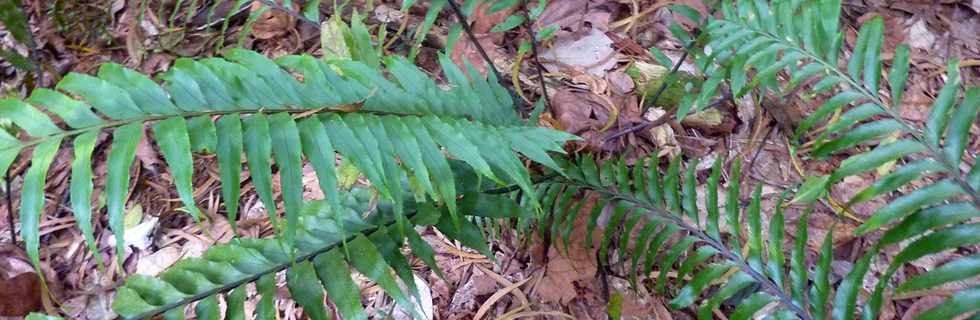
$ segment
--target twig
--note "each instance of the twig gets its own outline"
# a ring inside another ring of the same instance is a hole
[[[752,172],[757,159],[763,149],[765,148],[766,142],[772,134],[776,126],[770,126],[760,142],[751,159],[747,168],[746,172]]]
[[[477,40],[469,25],[466,18],[454,0],[449,0],[447,1],[467,36],[476,48],[481,56],[485,61],[490,69],[500,82],[502,78],[501,75],[484,49]]]
[[[467,36],[468,40],[472,43],[496,78],[498,84],[507,89],[513,101],[516,101],[515,106],[518,112],[522,111],[526,107],[524,103],[516,93],[513,88],[513,84],[509,85],[505,82],[499,71],[482,46],[477,40],[468,23],[466,18],[461,10],[455,0],[447,0],[448,3]]]
[[[670,110],[653,121],[644,121],[622,130],[611,134],[603,139],[606,142],[616,139],[630,133],[646,129],[647,128],[659,126],[667,122],[674,114],[674,110]],[[702,109],[702,111],[710,109],[719,106],[724,102],[730,99],[731,95],[728,91],[723,96],[713,101]]]
[[[521,2],[525,19],[524,24],[529,37],[529,41],[531,45],[532,54],[539,85],[542,91],[542,95],[541,99],[544,99],[545,108],[548,110],[553,110],[550,101],[542,70],[542,66],[539,60],[537,46],[536,36],[532,28],[531,19],[527,6],[527,2],[526,0]]]
[[[5,180],[5,192],[6,202],[8,213],[8,222],[10,237],[10,244],[16,246],[16,236],[14,215],[13,206],[13,200],[11,186],[11,181],[9,169],[5,173],[4,182]]]

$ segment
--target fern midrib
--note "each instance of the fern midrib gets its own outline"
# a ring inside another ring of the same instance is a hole
[[[837,77],[845,80],[852,90],[855,90],[871,101],[889,116],[903,126],[913,139],[927,147],[930,157],[942,164],[946,168],[948,173],[959,186],[970,196],[972,204],[975,208],[980,209],[980,194],[970,184],[964,176],[958,165],[949,162],[938,147],[923,137],[921,129],[911,124],[900,116],[891,105],[887,104],[878,96],[870,92],[847,74],[818,55],[812,53],[787,40],[764,31],[739,24],[754,32],[784,45],[790,50],[794,50],[819,63],[826,69],[834,73]]]
[[[118,127],[139,122],[149,122],[169,119],[177,117],[188,118],[203,116],[220,116],[232,114],[285,113],[295,114],[294,120],[326,113],[355,113],[383,115],[391,115],[405,117],[412,116],[421,117],[426,115],[421,114],[357,109],[358,110],[343,109],[344,105],[309,109],[283,108],[270,108],[248,109],[226,110],[192,111],[175,114],[161,115],[154,115],[146,117],[107,121],[97,125],[61,131],[57,133],[28,140],[21,140],[19,144],[11,145],[0,149],[0,153],[28,148],[46,141],[57,138],[61,139],[82,134],[88,132]],[[440,117],[450,117],[448,116],[436,116]]]
[[[803,309],[795,304],[790,296],[785,293],[779,286],[761,272],[753,268],[744,260],[717,239],[711,237],[700,229],[685,222],[681,217],[663,209],[651,205],[628,194],[621,193],[615,190],[610,190],[605,187],[592,185],[581,181],[567,180],[572,184],[604,194],[613,198],[629,202],[635,206],[644,209],[650,214],[669,221],[715,249],[726,259],[736,264],[739,269],[743,271],[761,284],[765,290],[777,298],[781,304],[798,315],[801,320],[812,320],[811,316]]]

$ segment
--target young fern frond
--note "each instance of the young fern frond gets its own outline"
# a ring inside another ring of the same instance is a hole
[[[31,165],[25,174],[21,205],[22,234],[33,262],[38,264],[38,234],[47,168],[64,140],[74,139],[75,154],[71,184],[71,205],[90,248],[94,248],[91,224],[92,152],[98,132],[112,129],[106,185],[108,221],[117,239],[123,239],[123,212],[135,150],[148,124],[174,177],[178,195],[195,220],[200,217],[192,195],[192,151],[217,152],[227,211],[232,220],[236,219],[242,151],[257,192],[289,245],[295,238],[302,201],[301,158],[309,159],[331,206],[337,206],[335,154],[342,154],[362,172],[387,202],[401,204],[406,197],[401,185],[406,176],[417,182],[417,192],[445,205],[453,216],[457,216],[454,177],[447,160],[449,156],[463,160],[482,176],[503,185],[515,183],[531,193],[529,176],[517,153],[556,169],[548,151],[562,152],[561,145],[573,136],[553,130],[525,126],[514,111],[508,93],[493,80],[470,80],[445,56],[440,59],[453,89],[441,90],[434,81],[402,58],[390,57],[383,60],[394,80],[358,61],[323,62],[308,56],[286,56],[273,61],[251,51],[232,49],[226,59],[212,58],[199,60],[179,59],[165,75],[163,87],[139,73],[114,64],[103,64],[97,76],[69,73],[55,90],[39,89],[26,100],[0,99],[0,116],[8,118],[23,131],[23,136],[0,132],[0,174],[5,171],[22,150],[33,147]],[[280,170],[285,223],[277,223],[270,159]],[[35,106],[45,108],[66,123],[64,129]],[[118,257],[123,258],[124,241],[117,241]]]

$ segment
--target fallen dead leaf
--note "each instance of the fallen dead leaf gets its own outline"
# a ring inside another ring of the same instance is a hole
[[[585,72],[600,77],[604,75],[606,71],[616,65],[615,52],[612,46],[613,42],[605,33],[595,28],[590,28],[582,31],[580,35],[576,33],[565,33],[556,35],[552,46],[541,52],[541,60],[545,68],[552,72],[559,72],[565,69],[572,69],[579,72]]]
[[[494,2],[486,2],[479,5],[474,11],[471,29],[480,47],[482,47],[492,61],[498,61],[505,56],[499,51],[500,47],[499,43],[503,40],[504,33],[498,32],[494,33],[489,31],[495,26],[501,23],[513,12],[515,8],[509,8],[492,14],[488,12]],[[484,77],[488,74],[486,63],[476,47],[468,37],[462,36],[453,48],[450,57],[468,76],[469,72],[466,63],[468,63],[472,66]]]
[[[552,72],[568,69],[572,69],[572,73],[583,72],[600,77],[604,76],[606,71],[616,65],[616,51],[612,48],[613,41],[606,35],[612,15],[609,5],[602,1],[584,0],[568,0],[564,1],[551,1],[534,24],[535,29],[540,30],[554,25],[558,26],[558,30],[555,34],[552,45],[542,51],[540,56],[545,68]]]
[[[177,262],[182,257],[181,250],[175,246],[167,246],[149,255],[140,258],[137,264],[136,273],[151,276],[156,276]]]
[[[917,315],[938,305],[946,301],[943,297],[935,296],[927,296],[921,298],[917,300],[908,308],[904,314],[901,319],[904,320],[908,320],[915,319]]]
[[[33,311],[39,311],[42,306],[42,290],[40,280],[29,259],[22,249],[13,245],[5,244],[0,247],[0,316],[22,317]]]
[[[924,50],[928,50],[932,48],[935,42],[936,38],[935,34],[928,30],[924,19],[919,19],[906,30],[909,35],[909,47]]]
[[[609,85],[609,89],[615,94],[620,95],[624,95],[632,92],[635,88],[635,84],[632,78],[624,72],[620,71],[613,71],[606,75],[606,79]]]
[[[608,102],[592,92],[574,89],[564,88],[554,94],[552,98],[553,112],[558,119],[564,131],[578,135],[584,135],[588,132],[597,130],[603,126],[608,120],[613,107]]]
[[[141,139],[137,146],[136,157],[139,161],[142,167],[149,171],[154,175],[160,175],[160,170],[161,162],[159,154],[153,146],[150,139]]]
[[[648,129],[654,143],[660,150],[659,156],[665,156],[672,157],[680,153],[680,149],[673,128],[670,126],[665,124]],[[666,114],[666,111],[657,107],[651,107],[644,116],[645,119],[652,121],[658,119]]]
[[[603,1],[587,0],[565,0],[561,1],[550,1],[547,6],[539,17],[535,22],[534,27],[537,31],[541,30],[551,25],[558,25],[561,31],[557,34],[565,32],[574,32],[578,31],[584,27],[597,29],[601,31],[608,31],[612,15]]]
[[[272,9],[266,9],[253,24],[251,35],[257,39],[270,39],[282,36],[294,28],[296,22],[295,18],[281,11]],[[251,9],[253,12],[265,7],[260,1],[253,1]]]
[[[578,296],[577,286],[588,286],[598,270],[595,258],[596,244],[590,250],[583,241],[586,239],[589,213],[594,205],[594,201],[586,198],[586,204],[582,206],[581,210],[574,224],[570,239],[574,239],[568,245],[568,250],[564,251],[564,245],[554,244],[548,251],[547,262],[543,276],[535,285],[533,292],[543,302],[558,303],[564,305]],[[591,239],[593,243],[598,243],[597,239],[603,233],[597,230]]]

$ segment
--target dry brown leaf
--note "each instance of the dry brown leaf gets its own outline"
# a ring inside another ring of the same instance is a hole
[[[159,175],[160,173],[161,162],[159,154],[153,146],[150,139],[141,139],[137,146],[136,157],[139,161],[142,167],[150,172],[154,175]]]
[[[182,257],[181,250],[175,246],[167,246],[151,254],[139,258],[136,269],[136,273],[151,276],[156,276],[174,264]]]
[[[252,30],[251,35],[257,39],[269,39],[279,37],[285,34],[294,28],[296,23],[295,18],[281,11],[272,9],[267,9],[257,19],[252,26]],[[253,12],[265,7],[260,1],[253,1],[251,9]]]
[[[635,84],[632,78],[624,72],[620,71],[614,71],[606,74],[606,80],[609,85],[609,89],[615,94],[619,95],[623,95],[628,94],[633,92],[635,88]]]
[[[606,5],[602,1],[588,0],[565,0],[561,1],[550,1],[548,5],[533,25],[536,30],[540,30],[554,24],[558,25],[560,29],[559,33],[570,32],[576,32],[583,28],[593,28],[603,31],[607,31],[611,20],[612,14]]]
[[[607,122],[613,107],[605,100],[593,93],[585,91],[567,88],[563,88],[554,94],[552,97],[553,114],[556,116],[564,131],[578,135],[587,136],[587,133],[598,130]]]
[[[588,286],[595,276],[597,269],[595,258],[596,244],[591,250],[582,242],[586,239],[589,213],[594,205],[594,199],[585,199],[586,203],[582,208],[574,223],[572,232],[570,237],[571,241],[566,252],[563,245],[556,243],[548,250],[547,262],[544,273],[540,281],[535,284],[534,294],[544,302],[558,303],[564,305],[578,296],[577,286]],[[592,243],[597,244],[602,232],[597,230],[593,235]]]
[[[468,37],[461,37],[458,43],[454,46],[450,56],[454,63],[462,69],[466,75],[470,75],[466,62],[473,66],[484,78],[488,72],[486,63],[483,58]],[[495,61],[502,57],[498,50],[499,46],[493,42],[493,38],[485,34],[475,34],[477,41],[491,59]]]
[[[909,40],[908,44],[912,48],[923,50],[928,50],[933,47],[936,40],[936,35],[928,29],[925,19],[917,19],[915,23],[914,23],[905,30],[909,35]]]
[[[553,45],[542,51],[540,57],[544,67],[551,72],[560,72],[571,68],[572,73],[583,72],[600,77],[604,75],[606,71],[614,67],[617,63],[616,52],[612,47],[613,41],[602,31],[595,28],[587,28],[578,33],[559,33],[555,36]]]
[[[33,311],[41,310],[42,305],[42,290],[40,280],[29,259],[22,249],[5,243],[0,248],[0,316],[21,317]]]
[[[473,19],[471,30],[480,46],[484,49],[487,54],[492,61],[497,61],[504,57],[499,51],[500,46],[499,44],[503,38],[504,33],[498,32],[494,33],[490,32],[493,27],[503,22],[517,7],[510,8],[494,13],[488,13],[489,9],[493,4],[492,2],[486,2],[478,5],[473,14]],[[469,76],[469,73],[466,62],[473,66],[484,78],[488,72],[486,63],[477,48],[469,38],[464,36],[460,38],[449,57]]]
[[[927,296],[918,299],[908,308],[904,314],[901,319],[904,320],[908,320],[915,319],[917,315],[938,305],[946,301],[943,297],[935,296]]]
[[[566,0],[562,1],[551,1],[532,26],[538,31],[553,25],[558,26],[551,44],[541,51],[540,58],[546,68],[552,72],[564,71],[570,73],[585,72],[600,77],[616,64],[615,51],[612,47],[613,41],[606,35],[612,15],[611,5],[602,1],[586,0]]]

